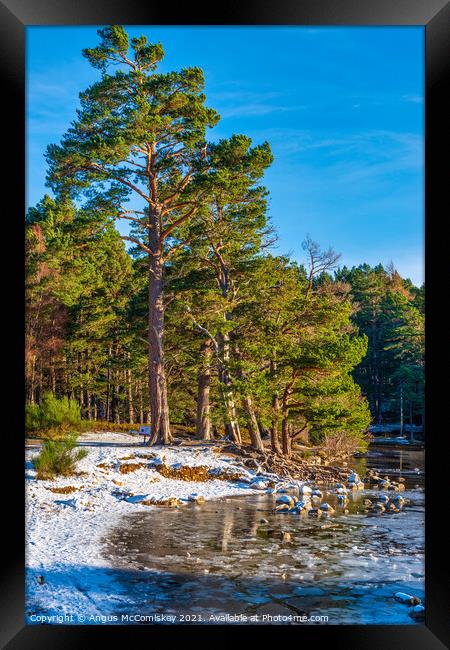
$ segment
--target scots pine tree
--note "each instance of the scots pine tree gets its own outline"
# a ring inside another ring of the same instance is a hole
[[[122,26],[111,26],[99,30],[100,43],[97,47],[84,50],[83,54],[93,66],[101,72],[101,79],[80,94],[81,107],[77,118],[59,144],[48,147],[49,183],[59,191],[72,191],[75,195],[88,194],[91,202],[110,217],[128,220],[133,226],[131,234],[123,237],[140,248],[147,255],[148,273],[148,359],[150,404],[152,427],[151,443],[168,443],[171,439],[164,355],[164,276],[166,264],[178,239],[180,230],[197,212],[202,201],[202,185],[193,182],[198,171],[204,167],[207,154],[205,131],[216,124],[219,115],[205,105],[203,71],[194,67],[167,73],[159,72],[158,67],[164,56],[162,45],[148,43],[145,36],[130,39]]]
[[[209,298],[215,302],[216,319],[214,323],[199,322],[193,319],[196,326],[210,340],[204,344],[204,354],[210,358],[212,344],[217,362],[219,385],[223,403],[225,430],[228,436],[238,443],[242,441],[238,417],[238,402],[242,404],[253,446],[262,450],[262,444],[253,409],[251,395],[246,392],[243,384],[244,372],[239,360],[240,354],[237,346],[233,344],[233,333],[238,324],[235,318],[236,308],[244,293],[244,287],[251,286],[252,280],[250,269],[253,260],[260,255],[270,233],[266,213],[267,190],[258,184],[273,158],[268,142],[252,147],[250,138],[243,135],[234,135],[229,139],[224,139],[208,146],[208,171],[202,178],[203,187],[207,193],[205,202],[192,226],[193,236],[192,255],[198,260],[206,275],[212,275],[215,283]],[[235,394],[236,379],[240,382],[240,395]],[[199,374],[199,382],[205,378]],[[203,396],[199,390],[199,399]]]

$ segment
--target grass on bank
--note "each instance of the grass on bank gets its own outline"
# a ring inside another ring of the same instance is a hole
[[[49,439],[44,442],[40,452],[33,460],[33,464],[37,472],[37,478],[41,480],[51,479],[57,476],[68,476],[74,474],[77,463],[87,455],[86,449],[75,449],[78,437],[77,433],[70,433],[60,440],[55,440]]]

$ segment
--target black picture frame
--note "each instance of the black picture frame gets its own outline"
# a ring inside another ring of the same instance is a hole
[[[2,501],[3,533],[0,644],[10,650],[26,648],[89,648],[108,632],[113,634],[114,642],[134,647],[162,642],[174,642],[173,635],[181,631],[183,643],[190,637],[208,633],[225,643],[235,637],[242,643],[254,641],[255,630],[267,639],[293,633],[296,643],[331,643],[333,648],[427,649],[432,650],[450,646],[450,615],[447,542],[445,528],[447,511],[445,483],[448,455],[443,448],[448,436],[443,428],[447,388],[437,372],[443,361],[443,348],[448,349],[445,318],[438,315],[438,301],[445,302],[448,290],[442,295],[439,285],[448,256],[446,238],[441,236],[441,220],[445,220],[447,210],[448,164],[448,138],[450,50],[450,4],[444,0],[266,0],[241,3],[232,0],[214,8],[190,3],[180,4],[109,0],[0,0],[0,65],[2,81],[3,139],[10,140],[3,150],[3,199],[10,202],[3,215],[4,248],[13,251],[4,272],[3,301],[6,324],[10,326],[6,346],[12,354],[8,370],[8,386],[5,393],[9,414],[4,418],[3,441],[7,447],[2,464],[12,471]],[[24,99],[25,77],[25,27],[29,25],[83,25],[125,24],[222,25],[424,25],[426,41],[426,85],[425,222],[427,297],[427,432],[426,473],[426,624],[410,626],[347,626],[243,627],[239,626],[185,627],[128,626],[124,627],[26,626],[24,622],[24,532],[23,513],[24,491],[22,475],[23,447],[23,412],[21,388],[24,380],[23,347],[23,211],[25,200],[25,116]]]

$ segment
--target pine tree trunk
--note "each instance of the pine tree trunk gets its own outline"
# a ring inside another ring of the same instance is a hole
[[[280,412],[280,407],[279,398],[277,393],[274,393],[272,400],[272,420],[270,429],[271,445],[272,450],[278,455],[282,455],[282,450],[280,444],[278,433],[278,429]]]
[[[243,410],[246,416],[248,430],[253,448],[260,451],[264,451],[264,446],[261,438],[259,425],[253,405],[252,396],[248,393],[243,396],[242,402]],[[239,362],[237,368],[236,372],[238,379],[243,380],[245,379],[244,373],[242,369],[242,354],[238,347],[235,345],[234,352]]]
[[[81,415],[83,419],[86,417],[86,405],[85,394],[83,386],[80,387],[79,396],[79,402],[81,410]]]
[[[290,457],[292,449],[291,438],[289,429],[288,418],[287,413],[283,415],[282,424],[282,446],[283,456]]]
[[[89,391],[88,389],[86,392],[87,416],[88,420],[91,420],[92,419],[91,400],[91,395]]]
[[[224,421],[225,435],[239,444],[242,442],[237,416],[229,366],[230,360],[230,338],[227,332],[223,334],[219,332],[216,337],[218,346],[219,370],[218,374],[219,376],[220,390],[224,406]],[[229,269],[226,265],[224,259],[219,255],[220,270],[218,274],[217,279],[223,298],[228,301],[230,288],[230,274]],[[231,314],[225,310],[224,317],[225,321],[231,321]]]
[[[110,377],[111,371],[110,373],[111,353],[111,345],[108,349],[107,368],[107,387],[106,391],[105,410],[105,414],[104,416],[106,421],[109,421],[110,417],[110,387],[111,389]]]
[[[140,379],[138,383],[139,401],[139,423],[142,425],[144,422],[144,414],[143,403],[142,384]]]
[[[89,354],[86,350],[84,357],[85,371],[88,378],[87,380],[86,393],[86,400],[87,418],[89,421],[92,420],[92,399],[90,389],[90,371]]]
[[[270,428],[271,448],[274,453],[281,456],[282,454],[282,450],[280,444],[278,432],[279,419],[280,415],[280,404],[278,392],[275,392],[272,397],[272,419]],[[275,357],[270,362],[270,371],[275,380],[275,375],[277,367]]]
[[[37,403],[40,403],[43,393],[43,378],[42,369],[40,366],[38,369],[36,388],[36,398],[35,398]]]
[[[30,396],[29,401],[30,405],[35,403],[35,389],[36,367],[36,357],[37,356],[33,355],[32,366],[31,376],[30,387]]]
[[[127,378],[128,394],[128,402],[129,420],[130,424],[134,422],[135,418],[134,411],[133,397],[132,384],[132,379],[131,370],[129,367],[127,370],[127,375],[126,380]]]
[[[247,424],[252,446],[257,450],[264,451],[264,446],[261,437],[258,424],[251,397],[248,395],[243,398],[243,404],[244,410],[247,416]]]
[[[230,348],[229,335],[218,334],[217,339],[219,348],[218,351],[219,359],[221,359],[219,370],[219,379],[224,408],[225,412],[224,417],[225,432],[227,436],[239,444],[242,442],[233,393],[230,373],[229,370]]]
[[[150,445],[161,444],[169,444],[172,440],[169,419],[169,412],[164,362],[164,350],[163,346],[164,336],[164,303],[163,280],[163,263],[158,243],[155,239],[159,230],[155,227],[150,229],[150,249],[156,253],[149,255],[149,315],[148,319],[149,325],[148,333],[149,347],[148,365],[151,421],[151,430],[152,434],[149,443]]]
[[[289,415],[289,405],[288,401],[291,393],[291,389],[294,382],[293,378],[286,387],[283,393],[282,404],[282,420],[281,429],[282,447],[283,455],[287,457],[291,456],[292,446],[292,440],[290,430],[288,417]]]
[[[120,387],[119,380],[119,371],[115,369],[114,374],[114,401],[113,399],[114,405],[114,415],[113,419],[115,424],[120,424],[120,410],[119,391]],[[118,349],[116,349],[116,356],[118,356]]]
[[[210,404],[209,398],[210,394],[211,372],[210,363],[211,363],[212,349],[209,341],[204,343],[202,347],[203,359],[203,363],[198,375],[197,411],[196,418],[196,434],[197,438],[205,440],[211,440]]]

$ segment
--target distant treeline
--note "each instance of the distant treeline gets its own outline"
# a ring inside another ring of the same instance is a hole
[[[402,278],[392,265],[385,269],[381,264],[373,268],[366,264],[350,269],[344,267],[335,273],[335,279],[349,283],[356,310],[352,317],[360,332],[368,337],[368,350],[362,362],[355,368],[353,375],[368,400],[374,423],[400,422],[401,414],[405,424],[424,424],[424,386],[425,334],[424,330],[425,310],[425,286],[415,287],[410,280]]]

